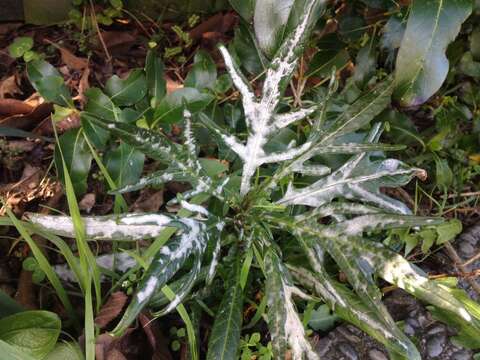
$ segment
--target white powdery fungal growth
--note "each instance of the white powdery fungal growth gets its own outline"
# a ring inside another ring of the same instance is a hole
[[[84,217],[83,220],[87,239],[92,240],[125,240],[134,241],[158,236],[168,225],[172,221],[170,217],[164,215],[154,214],[137,214],[133,213],[120,216],[110,216]],[[72,218],[68,216],[55,216],[36,214],[29,214],[28,219],[34,224],[57,235],[69,237],[75,237],[75,232]]]
[[[283,290],[285,299],[284,308],[286,317],[285,322],[285,335],[291,351],[293,360],[300,360],[304,359],[304,354],[306,354],[308,359],[315,360],[319,359],[318,355],[314,352],[310,344],[306,338],[304,327],[298,316],[297,312],[292,301],[292,295],[297,293],[295,288],[282,282]]]
[[[270,67],[267,71],[261,98],[257,99],[248,82],[240,72],[232,57],[224,46],[220,46],[220,50],[225,60],[225,65],[236,87],[242,96],[246,124],[249,131],[249,135],[246,144],[242,144],[235,136],[223,133],[220,129],[214,129],[228,146],[242,159],[244,163],[240,191],[241,195],[245,195],[251,188],[251,179],[258,167],[264,164],[291,160],[308,149],[311,145],[310,143],[288,150],[281,154],[266,154],[263,148],[271,136],[277,131],[312,114],[317,108],[309,108],[278,115],[276,113],[277,107],[281,98],[283,84],[288,81],[296,67],[299,51],[312,19],[315,15],[314,12],[320,1],[310,1],[303,17],[296,28],[279,50]]]
[[[158,282],[157,278],[153,277],[151,277],[147,282],[146,286],[143,290],[138,292],[137,294],[137,298],[140,303],[149,298],[150,298],[156,289],[157,282]]]
[[[116,272],[120,272],[124,273],[137,265],[137,261],[127,253],[123,252],[122,253],[112,254],[108,254],[97,257],[96,260],[97,265],[102,267]],[[70,282],[78,282],[73,271],[71,271],[67,264],[63,264],[54,266],[54,269],[57,274],[63,281]],[[106,278],[102,275],[100,279],[102,281],[106,281]]]

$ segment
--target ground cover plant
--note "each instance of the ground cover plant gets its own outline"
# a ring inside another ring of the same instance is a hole
[[[148,308],[157,319],[178,312],[186,328],[175,336],[187,339],[189,358],[232,359],[255,357],[265,359],[319,359],[305,328],[310,307],[324,304],[324,316],[350,322],[384,345],[391,359],[422,359],[417,346],[394,320],[382,301],[385,283],[403,289],[431,307],[431,312],[457,329],[459,344],[474,349],[480,347],[480,307],[452,282],[430,279],[426,272],[398,252],[397,237],[411,250],[420,244],[426,254],[434,244],[443,245],[459,233],[459,223],[436,216],[420,216],[391,193],[415,179],[426,180],[428,171],[397,159],[407,149],[394,132],[408,133],[405,124],[398,124],[395,105],[407,107],[418,106],[432,98],[448,78],[447,46],[454,41],[472,10],[470,1],[412,2],[402,26],[391,16],[387,24],[405,28],[398,47],[387,27],[383,38],[396,69],[391,73],[377,71],[372,60],[375,38],[361,40],[357,67],[349,79],[341,79],[337,70],[346,64],[343,51],[314,54],[310,71],[292,81],[296,72],[303,72],[313,39],[328,28],[333,5],[321,0],[286,1],[279,9],[276,1],[232,2],[232,6],[242,15],[242,33],[235,44],[217,46],[227,73],[218,77],[216,64],[207,52],[198,51],[182,88],[167,94],[164,64],[157,53],[157,43],[150,43],[144,68],[134,69],[124,78],[112,75],[103,88],[93,87],[84,92],[85,104],[80,111],[60,73],[37,53],[27,57],[33,42],[21,38],[10,50],[24,61],[30,82],[44,99],[55,104],[53,119],[77,115],[81,126],[59,135],[54,125],[54,164],[67,196],[68,214],[25,213],[22,221],[6,206],[6,216],[0,219],[2,225],[15,227],[34,255],[25,266],[49,280],[73,325],[84,329],[85,357],[94,360],[99,326],[94,319],[104,303],[104,281],[108,279],[113,290],[127,284],[131,299],[110,321],[118,319],[107,335],[117,339],[130,331]],[[111,215],[81,215],[78,200],[87,190],[89,175],[94,167],[114,200]],[[173,182],[181,189],[167,200],[164,212],[128,212],[127,195],[149,187],[159,188]],[[85,308],[80,320],[57,267],[53,267],[33,237],[42,236],[60,251]],[[443,121],[423,158],[413,160],[420,164],[431,158],[436,167],[436,186],[447,193],[448,160],[439,157],[449,128]],[[36,313],[31,317],[49,317],[49,346],[36,352],[19,348],[0,331],[0,349],[43,359],[56,345],[60,326],[55,315]],[[119,252],[105,267],[90,246],[95,243],[110,243]],[[257,291],[264,293],[250,322],[245,324],[244,311]],[[245,336],[244,330],[259,326],[263,322],[267,325],[265,346],[257,343],[258,332]],[[214,319],[206,337],[198,328],[198,317],[203,311]],[[309,78],[323,71],[324,80],[302,97]],[[447,100],[437,111],[447,117],[453,100]],[[189,42],[188,33],[175,31],[184,43]],[[238,42],[249,47],[250,62],[242,55],[246,50]],[[74,239],[75,254],[68,244],[66,238]],[[76,345],[68,344],[68,350],[79,354]],[[256,81],[246,80],[251,73],[257,73]],[[418,26],[425,38],[418,38]]]

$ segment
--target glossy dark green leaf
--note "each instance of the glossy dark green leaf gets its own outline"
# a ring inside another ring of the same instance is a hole
[[[129,106],[133,105],[142,99],[147,94],[147,82],[143,70],[137,69],[131,72],[127,78],[123,79],[119,78],[117,75],[113,75],[106,83],[105,92],[109,95],[111,100],[118,106]]]
[[[52,65],[43,60],[35,60],[27,64],[27,71],[28,77],[33,86],[40,94],[46,100],[65,107],[70,107],[72,104],[71,96],[69,91],[65,84],[62,76]]]
[[[155,52],[151,49],[147,54],[145,67],[146,77],[149,95],[151,99],[151,106],[154,107],[158,106],[161,100],[166,94],[166,82],[164,76],[164,65],[160,58],[156,56]]]
[[[445,52],[448,44],[454,40],[460,31],[460,26],[472,12],[472,2],[468,0],[438,0],[420,1],[413,1],[409,15],[407,26],[398,55],[396,64],[395,81],[396,87],[394,97],[405,106],[415,106],[424,103],[440,88],[448,73],[449,65]]]
[[[87,178],[91,167],[92,155],[84,137],[83,129],[74,129],[68,131],[58,138],[59,140],[56,146],[54,156],[56,168],[60,178],[64,181],[62,158],[58,147],[61,147],[64,159],[72,181],[77,196],[83,194],[87,189]]]
[[[237,57],[240,61],[238,62],[248,73],[256,75],[262,72],[268,63],[257,44],[254,35],[246,24],[242,23],[235,29],[235,35],[232,43],[230,49]]]
[[[103,150],[108,141],[110,137],[110,133],[106,130],[96,125],[92,119],[94,119],[94,117],[90,115],[86,112],[81,112],[80,116],[82,128],[89,141],[98,149]]]
[[[8,315],[11,315],[18,312],[25,310],[22,306],[9,296],[2,290],[0,290],[0,319]]]
[[[229,0],[229,2],[236,12],[240,14],[240,15],[245,21],[250,22],[253,17],[255,4],[255,0]]]
[[[315,54],[309,65],[309,69],[306,75],[307,76],[327,77],[331,76],[333,66],[337,70],[338,70],[344,67],[350,60],[350,56],[348,52],[344,49],[339,51],[335,50],[321,50]]]
[[[178,90],[170,94],[163,98],[159,105],[155,110],[153,125],[160,124],[171,124],[179,122],[183,119],[183,114],[185,107],[192,113],[198,112],[204,109],[213,99],[213,95],[207,93],[203,93],[196,89],[187,87]]]
[[[54,313],[46,311],[24,311],[4,318],[0,320],[0,339],[19,350],[36,359],[42,359],[54,348],[61,330],[61,322],[59,317]]]
[[[99,89],[94,87],[87,90],[85,94],[87,101],[86,105],[84,110],[89,113],[97,117],[110,121],[118,121],[120,114],[120,110],[107,95],[106,95]]]
[[[240,268],[239,261],[236,261],[226,285],[226,291],[221,303],[217,311],[211,334],[210,335],[208,346],[207,360],[234,360],[238,359],[238,349],[239,349],[243,315],[243,292],[240,283]]]
[[[104,163],[112,179],[118,187],[122,187],[137,182],[140,177],[143,170],[145,155],[131,146],[123,142],[118,147],[107,152],[104,158]]]
[[[195,88],[201,90],[207,88],[211,89],[214,87],[217,76],[216,64],[208,53],[204,51],[200,51],[195,54],[194,63],[185,80],[184,85],[187,87]]]

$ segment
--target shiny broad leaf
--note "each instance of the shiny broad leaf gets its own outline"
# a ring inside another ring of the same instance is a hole
[[[46,100],[65,107],[71,107],[73,103],[71,97],[70,93],[65,84],[63,78],[57,70],[50,64],[43,60],[36,60],[31,62],[27,63],[27,74],[29,79],[33,86],[41,95]]]
[[[119,188],[137,182],[140,177],[143,170],[145,155],[131,146],[125,143],[121,143],[118,147],[107,152],[104,158],[104,163],[112,179]]]
[[[395,97],[405,106],[416,106],[425,102],[440,88],[448,73],[449,63],[445,54],[447,47],[456,37],[460,30],[461,24],[465,21],[472,11],[472,2],[468,0],[439,0],[425,1],[415,0],[411,7],[405,33],[403,37],[397,58],[395,74]]]
[[[98,149],[104,149],[110,137],[110,133],[106,130],[102,128],[97,126],[94,124],[95,118],[87,113],[83,111],[80,116],[82,128],[86,136],[91,143]]]
[[[226,291],[222,301],[216,313],[215,319],[209,340],[208,347],[207,360],[234,360],[238,359],[238,352],[242,327],[243,311],[243,292],[240,283],[240,263],[238,259],[232,270],[226,285]]]
[[[103,93],[100,89],[94,87],[89,89],[85,92],[85,96],[87,101],[84,111],[96,117],[109,121],[119,121],[120,117],[121,110],[117,107],[109,97]]]
[[[114,75],[106,82],[105,91],[110,97],[111,100],[118,106],[131,106],[138,102],[146,95],[147,89],[147,82],[143,70],[138,69],[132,71],[127,78],[121,79],[116,75]]]
[[[286,358],[287,350],[290,349],[292,359],[299,360],[306,358],[314,360],[319,359],[318,355],[314,352],[306,336],[304,328],[296,310],[292,297],[300,292],[294,286],[287,270],[277,255],[270,251],[265,257],[266,291],[268,310],[267,314],[268,320],[268,324],[273,346],[274,357],[278,359],[282,359]]]
[[[112,332],[114,336],[121,335],[135,320],[138,315],[149,302],[153,295],[169,281],[183,265],[188,258],[193,255],[196,260],[195,270],[197,277],[200,269],[200,262],[206,247],[209,237],[206,224],[192,219],[177,219],[177,223],[181,228],[181,233],[168,242],[154,257],[150,265],[142,279],[129,305],[120,321]]]
[[[86,192],[87,186],[87,178],[90,170],[92,159],[92,155],[85,139],[82,129],[74,129],[68,131],[59,137],[58,142],[55,148],[54,158],[57,171],[63,182],[64,180],[64,169],[59,147],[61,149],[75,192],[78,196]]]
[[[158,124],[172,124],[180,122],[183,118],[184,110],[187,109],[191,112],[194,113],[201,111],[214,99],[213,95],[201,92],[195,88],[185,87],[167,95],[163,98],[155,109],[154,118],[151,126],[154,127]]]
[[[26,311],[5,317],[0,320],[0,340],[5,342],[13,347],[35,359],[42,359],[54,348],[61,330],[61,322],[59,317],[54,313],[46,311]]]

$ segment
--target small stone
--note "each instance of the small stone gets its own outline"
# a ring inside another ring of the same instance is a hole
[[[407,324],[405,324],[404,329],[404,333],[409,336],[414,336],[415,334],[415,330],[411,325]]]
[[[368,354],[370,360],[388,360],[388,358],[384,353],[377,349],[373,349],[369,351]]]
[[[443,325],[438,325],[440,326],[436,326],[429,330],[428,330],[427,334],[432,335],[440,333],[445,332],[445,327],[444,329]]]
[[[453,354],[452,355],[451,359],[454,360],[471,360],[472,358],[472,356],[469,351],[465,350],[460,350],[462,351],[458,351]]]
[[[419,328],[420,327],[420,323],[415,319],[413,318],[409,318],[406,320],[406,324],[410,326],[415,329],[415,328]]]
[[[467,257],[474,255],[475,249],[470,243],[466,242],[462,242],[460,245],[459,249],[463,256]]]
[[[430,357],[434,357],[439,356],[442,352],[445,344],[446,336],[444,335],[436,335],[428,338],[427,341],[426,346],[428,354]]]
[[[329,351],[332,344],[332,340],[331,339],[327,337],[324,337],[320,339],[315,347],[316,353],[322,358]]]
[[[342,354],[349,360],[357,360],[360,358],[359,357],[356,351],[352,346],[347,343],[342,343],[339,345],[339,349]]]

